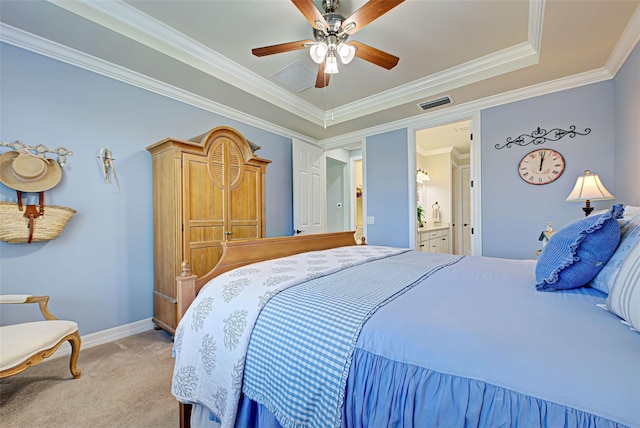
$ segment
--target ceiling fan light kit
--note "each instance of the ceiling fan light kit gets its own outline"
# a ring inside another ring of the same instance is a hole
[[[356,54],[357,48],[350,44],[344,43],[340,43],[337,47],[337,52],[343,64],[347,64],[352,61]]]
[[[335,55],[335,52],[332,51],[331,50],[326,58],[326,61],[324,71],[325,74],[337,74],[339,71],[337,65],[337,59]]]
[[[319,42],[311,45],[309,52],[312,59],[315,63],[320,64],[323,62],[328,51],[328,47],[325,43]]]
[[[329,75],[339,73],[337,57],[344,65],[348,64],[357,56],[362,59],[384,68],[389,69],[394,68],[400,58],[359,42],[347,43],[348,37],[361,29],[405,0],[370,0],[347,18],[337,12],[339,0],[323,0],[322,6],[325,11],[322,15],[311,0],[291,0],[312,26],[315,42],[310,40],[292,42],[252,49],[252,53],[258,57],[308,48],[311,59],[318,64],[318,76],[316,82],[316,88],[322,88],[327,86],[329,82]]]

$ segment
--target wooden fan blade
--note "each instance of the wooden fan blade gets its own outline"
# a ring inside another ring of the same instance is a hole
[[[325,66],[325,62],[324,62],[320,64],[319,63],[316,82],[315,88],[323,88],[327,86],[328,86],[330,78],[330,74],[325,74],[324,71]]]
[[[258,48],[252,49],[252,53],[256,56],[260,57],[275,54],[287,52],[306,48],[305,47],[304,44],[314,42],[311,40],[302,40],[300,41],[292,42],[274,45]]]
[[[351,22],[356,24],[355,28],[347,32],[350,34],[354,34],[379,17],[403,2],[405,0],[370,0],[347,18],[344,20],[342,27],[346,27]]]
[[[321,30],[320,26],[317,25],[316,21],[319,20],[325,28],[329,27],[325,19],[313,2],[313,0],[292,0],[292,2],[300,11],[314,28]]]
[[[350,41],[349,43],[357,47],[356,56],[357,57],[389,70],[396,66],[399,60],[399,58],[395,56],[357,41]]]

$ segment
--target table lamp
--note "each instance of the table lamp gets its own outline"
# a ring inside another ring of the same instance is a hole
[[[597,174],[591,174],[589,170],[586,170],[584,175],[578,177],[575,186],[570,194],[566,199],[567,202],[580,202],[584,201],[587,204],[582,208],[586,217],[593,211],[593,207],[591,207],[590,202],[594,200],[609,200],[615,198],[603,185]]]

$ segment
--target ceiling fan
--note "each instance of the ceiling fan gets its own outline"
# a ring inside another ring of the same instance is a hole
[[[389,70],[397,65],[399,58],[383,51],[356,41],[346,42],[349,37],[405,0],[370,0],[347,18],[337,12],[339,0],[323,0],[322,4],[325,14],[321,13],[311,0],[291,0],[313,27],[314,40],[302,40],[252,49],[252,53],[259,57],[308,48],[312,59],[319,64],[315,88],[323,88],[329,84],[330,75],[338,72],[337,61],[338,57],[343,64],[347,64],[355,57],[362,59]]]

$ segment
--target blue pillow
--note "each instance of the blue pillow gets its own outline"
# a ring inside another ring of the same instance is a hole
[[[540,291],[551,291],[576,288],[586,284],[597,275],[615,251],[620,239],[620,228],[617,218],[621,218],[624,209],[622,204],[615,204],[605,213],[583,218],[568,225],[554,234],[542,251],[536,263],[536,288]]]

